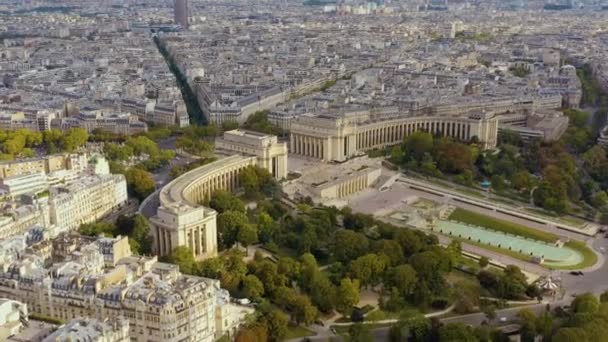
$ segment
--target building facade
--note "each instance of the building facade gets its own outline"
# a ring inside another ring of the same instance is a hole
[[[370,150],[383,148],[401,143],[406,137],[415,132],[422,131],[456,138],[462,140],[469,140],[475,137],[483,144],[484,148],[496,147],[498,122],[496,118],[492,113],[474,112],[467,116],[449,117],[420,116],[414,117],[404,117],[399,115],[376,117],[368,112],[355,112],[342,115],[306,115],[299,118],[291,124],[290,145],[290,153],[297,154],[327,161],[343,161]]]
[[[0,162],[0,178],[4,178],[26,174],[39,173],[43,173],[48,174],[56,171],[65,170],[74,170],[78,172],[84,171],[88,165],[88,156],[85,154],[69,154],[56,154],[38,158],[25,159],[12,161],[6,161]]]
[[[339,199],[344,198],[361,191],[369,187],[380,177],[381,169],[377,168],[366,167],[360,170],[355,171],[342,177],[338,177],[334,180],[314,185],[313,192],[322,199]]]
[[[24,325],[28,324],[28,314],[27,305],[24,304],[18,301],[2,298],[0,298],[0,340],[6,341],[11,336],[18,334]]]
[[[277,137],[252,131],[248,131],[236,129],[237,130],[228,131],[224,133],[223,138],[216,140],[215,144],[216,150],[223,150],[229,152],[235,152],[240,154],[256,156],[257,160],[256,165],[266,169],[271,173],[274,178],[279,179],[287,178],[287,143],[279,143]]]
[[[177,246],[186,246],[190,248],[197,259],[204,259],[217,255],[217,237],[216,218],[217,214],[213,209],[205,207],[201,203],[208,201],[213,193],[218,190],[237,191],[240,187],[239,173],[247,167],[257,166],[267,169],[275,179],[284,179],[287,175],[287,148],[285,143],[279,143],[276,137],[247,131],[235,130],[224,133],[224,137],[216,142],[216,148],[232,155],[195,169],[182,175],[163,187],[159,194],[159,205],[156,215],[150,218],[154,252],[158,255],[169,255]]]
[[[7,196],[14,199],[25,194],[36,194],[44,191],[48,189],[48,184],[46,174],[39,172],[34,173],[24,174],[0,179],[0,197],[3,193]]]
[[[81,224],[94,222],[127,202],[127,189],[125,175],[101,175],[84,177],[73,183],[64,186],[51,188],[51,197],[49,202],[50,208],[50,217],[51,223],[66,230],[74,229],[78,228]]]
[[[39,255],[16,252],[15,257],[0,259],[0,296],[23,302],[31,313],[65,321],[79,322],[79,319],[87,318],[87,326],[80,323],[67,323],[75,329],[59,329],[56,336],[70,337],[91,336],[90,341],[177,342],[213,342],[216,332],[217,293],[220,289],[219,281],[181,274],[177,265],[158,263],[155,257],[125,257],[120,259],[114,267],[105,267],[104,257],[106,252],[103,245],[85,240],[62,260],[47,268]],[[90,329],[95,320],[113,322],[101,337]],[[63,341],[68,339],[52,339],[49,341]]]
[[[197,260],[217,256],[217,237],[216,218],[217,214],[213,209],[205,207],[199,204],[209,199],[213,192],[220,190],[234,191],[239,188],[239,172],[245,168],[256,164],[256,158],[235,155],[200,167],[181,176],[166,185],[159,194],[160,205],[155,216],[150,219],[152,225],[151,232],[154,241],[153,248],[155,253],[162,256],[170,254],[173,249],[179,246],[186,246],[191,249]]]

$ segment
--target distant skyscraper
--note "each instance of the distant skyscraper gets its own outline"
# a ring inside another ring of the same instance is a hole
[[[175,23],[181,25],[186,30],[189,26],[189,15],[188,0],[174,0],[174,19]]]

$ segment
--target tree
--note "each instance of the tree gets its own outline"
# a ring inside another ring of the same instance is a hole
[[[213,258],[205,259],[198,264],[198,272],[200,276],[215,279],[219,279],[221,275],[224,270],[225,266],[222,258],[218,257]]]
[[[415,132],[405,138],[404,145],[404,150],[407,157],[411,158],[419,162],[423,160],[424,154],[431,153],[433,146],[433,136],[429,133],[418,131],[420,132]]]
[[[461,323],[449,323],[439,328],[439,341],[444,342],[475,342],[478,340],[473,333],[472,329],[468,328],[468,327]]]
[[[487,319],[491,321],[495,319],[496,317],[495,305],[487,305],[483,307],[482,311],[485,315]]]
[[[146,171],[136,167],[132,167],[127,170],[125,175],[128,187],[130,193],[141,201],[142,201],[152,193],[154,192],[156,187],[155,182],[150,173]]]
[[[385,255],[368,254],[358,258],[351,263],[350,268],[350,273],[352,278],[359,279],[362,285],[365,286],[371,285],[373,286],[379,283],[389,263],[388,259]]]
[[[391,240],[382,240],[376,245],[375,250],[377,254],[382,254],[388,257],[391,265],[395,266],[401,264],[404,260],[404,254],[403,250],[397,241]]]
[[[254,275],[249,275],[245,276],[242,282],[243,292],[246,297],[256,301],[261,299],[264,293],[264,286],[260,280]]]
[[[243,212],[235,211],[225,211],[217,216],[217,227],[220,239],[220,245],[224,248],[228,248],[234,245],[239,239],[239,233],[242,229],[246,231],[249,224],[247,216]]]
[[[63,137],[62,146],[62,150],[69,152],[75,151],[74,150],[79,147],[84,146],[88,139],[88,135],[87,131],[81,128],[70,128]]]
[[[472,171],[467,169],[455,177],[455,182],[465,185],[469,186],[473,186],[474,182],[475,182],[474,177]]]
[[[236,129],[238,129],[239,125],[237,121],[235,120],[229,119],[231,120],[226,120],[222,122],[222,131],[228,131]]]
[[[96,223],[92,223],[84,224],[80,225],[78,230],[80,234],[88,236],[93,236],[95,237],[101,235],[110,237],[114,236],[116,232],[116,228],[113,224],[104,222],[100,222]]]
[[[349,330],[350,341],[355,342],[371,342],[373,341],[373,337],[372,337],[369,329],[365,324],[359,323],[357,323],[350,326],[348,332]]]
[[[506,182],[503,176],[499,175],[493,175],[491,178],[491,185],[493,189],[497,192],[501,192],[505,190],[507,186]]]
[[[253,167],[247,167],[242,170],[239,174],[239,179],[240,183],[244,190],[247,197],[253,198],[258,194],[260,187],[259,181],[256,173]]]
[[[422,285],[421,281],[425,282],[424,283],[432,293],[439,293],[444,288],[445,284],[444,273],[450,271],[451,267],[451,261],[446,259],[447,253],[442,253],[438,250],[427,251],[414,254],[410,258],[410,264],[416,271],[418,276],[419,282],[418,286]],[[419,290],[423,292],[424,288],[422,286]],[[422,298],[422,293],[418,296]]]
[[[407,325],[409,329],[410,338],[409,340],[413,342],[422,342],[430,340],[431,328],[432,330],[431,324],[431,320],[427,318],[422,315],[417,315],[408,319]]]
[[[132,148],[134,154],[138,156],[143,155],[141,154],[146,154],[151,157],[158,155],[159,151],[158,145],[147,137],[142,135],[141,136],[133,137],[128,138],[125,144]]]
[[[500,280],[499,279],[497,275],[492,272],[486,270],[482,270],[477,274],[477,278],[481,286],[488,289],[495,288],[498,286]]]
[[[569,118],[569,125],[571,125],[577,127],[583,127],[587,126],[589,119],[589,113],[582,111],[574,109],[567,109],[563,111],[565,115]]]
[[[227,289],[232,293],[236,293],[240,286],[241,281],[245,276],[247,272],[247,265],[243,260],[243,253],[236,249],[231,249],[224,254],[222,258],[222,268],[220,271],[220,279],[221,287]],[[201,272],[205,269],[204,265],[201,265]],[[208,265],[209,268],[214,265]],[[213,270],[211,268],[207,270]],[[257,274],[258,278],[260,278]]]
[[[118,161],[125,161],[133,156],[133,148],[127,145],[121,146],[115,143],[104,143],[103,150],[105,155],[109,160]]]
[[[309,291],[310,293],[311,299],[314,304],[320,311],[325,312],[330,312],[334,307],[334,299],[336,295],[336,289],[325,274],[319,272],[312,282],[311,287]]]
[[[345,278],[341,280],[340,285],[336,291],[335,301],[335,306],[337,310],[347,315],[351,311],[353,306],[359,302],[359,284],[358,280],[352,280],[349,278]]]
[[[250,326],[246,327],[240,329],[235,338],[235,342],[263,342],[268,340],[267,329],[264,325],[255,324]]]
[[[530,190],[532,186],[532,181],[530,173],[526,170],[520,170],[513,174],[511,178],[511,183],[514,188],[518,190]]]
[[[417,275],[415,271],[411,265],[404,264],[393,268],[389,271],[387,276],[388,280],[386,285],[392,286],[398,289],[399,293],[403,298],[407,298],[413,293],[415,286],[417,282]]]
[[[61,145],[61,142],[63,138],[63,132],[59,130],[55,129],[50,129],[52,130],[47,130],[43,132],[43,143],[46,147],[48,152],[51,153],[56,153],[58,149]]]
[[[271,123],[268,117],[269,112],[265,110],[263,111],[259,111],[254,113],[248,117],[246,121],[243,125],[244,128],[262,133],[269,134],[279,135],[281,133],[279,129]]]
[[[558,329],[551,339],[552,342],[576,342],[587,341],[587,335],[584,329],[578,328],[563,327]]]
[[[298,324],[310,325],[314,323],[318,315],[318,311],[316,307],[314,307],[310,301],[309,297],[302,295],[298,295],[295,299],[291,304],[292,309],[293,317]]]
[[[259,234],[259,238],[262,243],[266,243],[274,240],[277,233],[277,225],[269,214],[265,212],[262,212],[258,214],[257,225]]]
[[[220,214],[228,210],[235,211],[245,212],[245,206],[243,202],[238,198],[231,193],[227,191],[223,190],[218,190],[213,193],[209,202],[209,206],[214,209]]]
[[[586,293],[576,297],[572,303],[573,312],[578,313],[595,313],[598,311],[600,303],[597,297],[590,293]]]
[[[284,276],[278,273],[277,265],[271,261],[267,260],[264,260],[250,264],[250,271],[257,276],[264,285],[265,293],[271,295],[275,292],[275,290],[284,286],[286,280]]]
[[[359,233],[348,230],[340,230],[335,235],[334,257],[339,261],[346,262],[353,260],[369,251],[369,242],[367,238],[364,234]]]
[[[535,314],[532,310],[526,308],[519,311],[518,315],[517,315],[521,322],[522,326],[521,332],[522,342],[533,342],[537,335],[537,331],[536,324],[537,318]]]
[[[286,335],[288,331],[288,317],[281,310],[273,309],[263,314],[262,322],[266,325],[268,333],[269,340],[276,342],[283,340]]]
[[[451,173],[460,173],[471,169],[473,165],[471,150],[468,145],[452,141],[450,138],[444,137],[435,142],[433,149],[433,159],[437,162],[437,166],[440,171]]]
[[[608,302],[608,290],[607,290],[603,292],[602,293],[600,296],[600,301],[601,303],[605,303]]]
[[[132,217],[121,215],[117,220],[116,234],[124,235],[129,237],[129,242],[132,252],[136,254],[147,254],[151,253],[152,240],[149,234],[149,223],[145,217],[141,214],[137,214]]]
[[[258,241],[258,234],[256,226],[251,224],[245,224],[239,228],[237,235],[237,240],[242,246],[246,248],[250,245]]]
[[[193,253],[191,249],[185,246],[179,246],[175,248],[167,258],[167,262],[178,265],[181,272],[188,274],[193,274],[196,270],[196,262]]]
[[[424,246],[424,242],[421,240],[420,236],[413,231],[409,229],[399,229],[394,232],[393,239],[399,243],[406,257],[408,257],[415,253],[421,251]]]
[[[489,264],[489,259],[487,257],[483,256],[479,259],[478,263],[481,268],[486,268]]]

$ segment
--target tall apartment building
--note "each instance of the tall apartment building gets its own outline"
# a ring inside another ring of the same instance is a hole
[[[174,101],[172,102],[158,102],[154,104],[154,108],[147,116],[148,120],[157,124],[168,126],[188,127],[189,123],[189,119],[185,104],[183,101]]]
[[[148,130],[146,123],[139,121],[138,117],[129,113],[112,113],[100,111],[92,111],[88,112],[81,112],[72,117],[63,118],[52,121],[53,128],[64,130],[71,128],[77,127],[85,129],[89,133],[95,130],[101,130],[118,134],[127,135],[132,135],[144,132]]]
[[[15,199],[24,194],[35,194],[48,190],[48,185],[47,178],[45,174],[41,172],[34,172],[36,173],[23,174],[0,179],[0,197],[5,196]]]
[[[34,173],[43,173],[48,174],[62,170],[72,170],[76,172],[83,172],[88,166],[88,156],[85,154],[66,154],[58,154],[42,157],[0,162],[0,178],[4,178]]]
[[[67,321],[82,318],[88,318],[101,321],[120,318],[128,319],[128,333],[131,341],[147,342],[151,341],[176,342],[180,341],[211,342],[215,340],[216,328],[216,319],[224,320],[217,314],[222,314],[221,310],[217,310],[217,293],[220,289],[218,280],[185,275],[179,272],[178,266],[156,262],[156,258],[133,257],[123,258],[115,268],[101,269],[97,266],[103,265],[103,257],[99,251],[88,245],[74,252],[72,258],[46,269],[28,255],[1,266],[7,271],[0,274],[0,295],[12,299],[20,299],[27,304],[30,312]],[[112,331],[124,338],[126,332],[125,325],[121,325]]]
[[[2,298],[0,298],[0,340],[7,341],[9,337],[17,334],[23,326],[27,324],[28,316],[27,306],[20,302],[13,300]]]
[[[63,186],[55,187],[51,189],[51,197],[49,201],[51,223],[66,230],[77,229],[81,224],[94,222],[106,215],[123,204],[127,201],[127,193],[126,180],[123,175],[100,175],[84,177],[73,183]]]
[[[170,126],[187,127],[189,124],[189,118],[184,100],[166,101],[149,100],[147,101],[139,101],[127,99],[123,99],[120,105],[120,109],[135,114],[140,120],[166,126]]]
[[[51,121],[60,117],[60,113],[49,111],[39,111],[35,112],[17,111],[0,111],[0,129],[10,130],[23,129],[28,129],[34,131],[42,131],[51,129]]]
[[[181,26],[182,28],[187,29],[189,28],[189,11],[188,0],[174,0],[174,19],[175,23]]]

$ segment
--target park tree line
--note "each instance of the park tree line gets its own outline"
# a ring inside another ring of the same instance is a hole
[[[515,133],[507,131],[500,134],[498,148],[491,151],[482,151],[475,136],[471,141],[465,142],[446,137],[440,137],[424,132],[417,132],[405,138],[403,143],[390,149],[390,160],[401,168],[429,176],[448,179],[463,185],[480,188],[480,182],[489,181],[492,191],[523,202],[532,199],[537,206],[561,214],[565,213],[586,214],[593,218],[596,212],[602,213],[604,220],[608,222],[608,174],[606,170],[608,159],[605,148],[595,144],[598,128],[594,125],[589,125],[589,113],[570,109],[563,112],[571,119],[568,129],[559,141],[551,143],[544,143],[538,140],[523,140]]]
[[[521,325],[520,336],[522,342],[548,341],[555,342],[595,342],[608,341],[608,292],[605,292],[598,297],[589,293],[578,295],[568,307],[556,307],[552,309],[550,303],[538,314],[528,308],[524,308],[519,311],[513,323]],[[458,341],[483,342],[510,341],[509,337],[486,325],[474,327],[459,323],[442,324],[437,320],[421,316],[409,318],[399,322],[390,328],[389,337],[390,341],[398,342],[405,341]],[[358,329],[365,331],[364,326]],[[366,337],[366,333],[358,333]]]
[[[152,239],[149,234],[150,226],[146,218],[142,214],[138,214],[131,216],[120,215],[115,223],[103,222],[90,223],[81,225],[78,230],[80,234],[93,237],[102,236],[108,237],[127,236],[131,250],[135,255],[148,255],[151,253]]]
[[[9,130],[0,130],[0,160],[12,160],[15,158],[23,158],[34,157],[40,153],[49,154],[60,152],[73,152],[78,148],[84,146],[88,139],[88,133],[83,128],[71,128],[64,132],[55,129],[42,132],[31,131],[27,129]],[[40,150],[38,154],[36,150]]]
[[[379,305],[382,310],[398,313],[405,307],[415,307],[422,311],[443,309],[459,300],[471,304],[464,309],[471,312],[479,306],[480,291],[458,293],[458,288],[447,280],[447,275],[453,271],[461,252],[459,243],[455,242],[446,248],[439,246],[437,238],[419,231],[396,227],[377,220],[371,216],[352,212],[349,208],[341,210],[334,207],[314,206],[308,201],[300,202],[295,210],[281,201],[276,191],[266,192],[264,182],[258,182],[251,193],[255,194],[256,206],[247,206],[243,200],[248,198],[247,192],[238,197],[228,191],[216,191],[206,204],[218,212],[217,226],[221,256],[197,262],[188,247],[178,247],[163,260],[180,265],[182,272],[221,280],[221,286],[238,298],[246,297],[260,304],[255,322],[242,329],[237,340],[246,341],[254,336],[275,340],[283,338],[288,325],[311,325],[320,315],[337,311],[348,317],[360,316],[355,306],[359,301],[362,289],[375,289],[380,295]],[[490,275],[501,290],[495,295],[513,299],[529,298],[526,294],[527,284],[520,270],[514,266],[504,273],[495,272]],[[264,247],[252,254],[248,247],[258,243]]]

